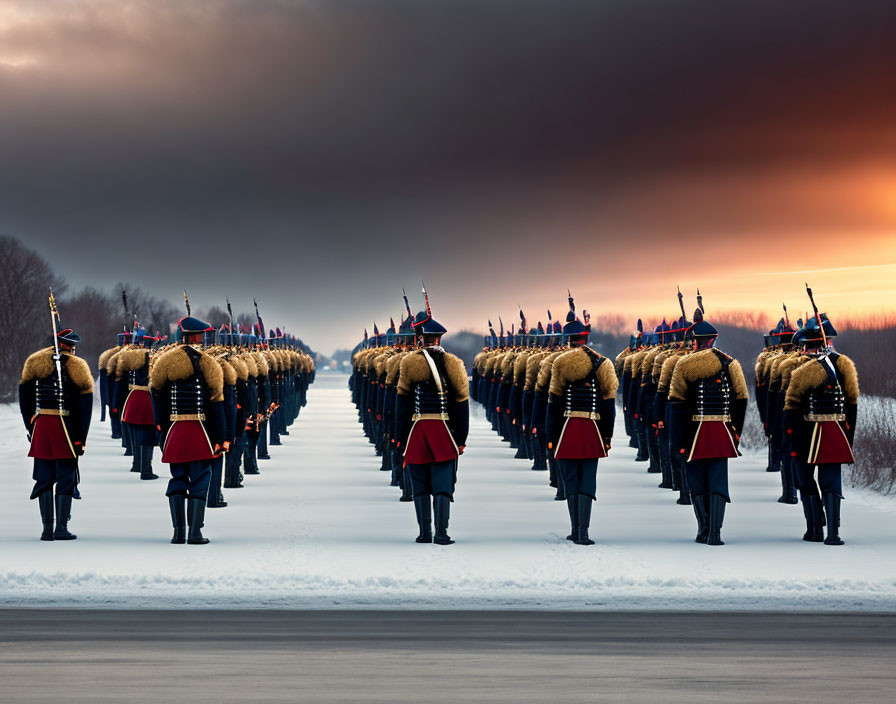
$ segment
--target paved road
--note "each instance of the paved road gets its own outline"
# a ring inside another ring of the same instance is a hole
[[[715,613],[368,612],[0,610],[0,699],[5,702],[349,702],[725,702],[892,702],[896,685],[896,615],[824,615]]]

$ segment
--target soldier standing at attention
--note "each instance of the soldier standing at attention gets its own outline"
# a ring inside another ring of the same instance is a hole
[[[804,345],[810,360],[792,371],[784,403],[784,425],[790,440],[791,454],[798,462],[800,492],[803,496],[808,529],[803,540],[821,543],[824,520],[822,505],[827,518],[827,537],[823,539],[826,545],[844,545],[839,536],[840,504],[842,497],[841,467],[854,462],[852,447],[856,423],[859,392],[858,375],[852,360],[835,352],[830,344],[837,332],[825,314],[818,314],[817,309],[814,317],[809,317],[804,328],[795,333],[794,340]]]
[[[561,354],[553,361],[550,380],[546,432],[564,486],[571,526],[571,534],[566,538],[580,545],[594,545],[588,534],[593,503],[596,499],[596,476],[598,460],[606,456],[611,442],[615,419],[615,400],[618,388],[618,381],[613,360],[599,355],[587,346],[589,329],[576,317],[573,298],[569,296],[570,309],[563,332],[571,349]]]
[[[43,526],[41,541],[74,540],[77,536],[69,532],[67,526],[70,516],[72,501],[79,480],[78,459],[84,452],[93,406],[93,378],[87,363],[75,355],[76,344],[82,339],[69,328],[56,332],[54,345],[32,354],[25,362],[18,392],[20,409],[30,443],[29,457],[34,459],[33,474],[34,486],[29,498],[38,500]],[[51,309],[55,314],[55,302],[51,295]],[[55,531],[54,526],[54,487],[55,491]]]
[[[720,534],[726,505],[730,500],[728,488],[728,459],[739,456],[738,445],[744,422],[748,396],[746,383],[740,363],[714,347],[718,334],[717,329],[704,319],[702,306],[695,311],[693,324],[687,334],[694,340],[692,353],[682,357],[675,364],[670,386],[668,411],[671,451],[685,457],[687,485],[690,491],[698,526],[697,542],[713,545],[723,545]]]
[[[205,544],[209,542],[201,533],[204,517],[213,461],[221,451],[225,436],[225,416],[223,400],[223,372],[221,366],[201,348],[204,333],[214,329],[208,324],[189,315],[179,321],[180,344],[157,358],[149,376],[157,426],[162,438],[162,462],[170,464],[171,479],[166,490],[174,529],[173,544]],[[189,536],[185,529],[189,521]]]
[[[428,297],[424,289],[426,309],[416,315],[413,326],[421,348],[405,354],[400,362],[395,413],[395,439],[403,453],[403,461],[409,467],[419,534],[415,542],[448,545],[454,542],[447,534],[450,508],[456,482],[458,456],[463,453],[469,427],[469,399],[467,373],[463,362],[457,357],[445,352],[439,343],[446,329],[432,318]],[[431,521],[435,517],[435,537],[432,532]]]

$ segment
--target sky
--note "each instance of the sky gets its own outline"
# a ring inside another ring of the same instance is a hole
[[[896,289],[896,6],[891,2],[569,2],[369,0],[313,2],[206,0],[0,2],[0,232],[18,237],[45,256],[73,285],[110,287],[120,279],[177,302],[186,287],[195,308],[221,304],[225,295],[247,312],[256,296],[266,321],[289,329],[322,351],[354,345],[364,327],[402,314],[401,286],[418,309],[425,279],[435,317],[449,329],[485,330],[487,318],[516,320],[520,304],[530,320],[565,314],[567,287],[596,320],[605,313],[654,320],[678,313],[675,287],[680,284],[690,309],[698,285],[711,312],[800,310],[808,306],[803,284],[809,280],[821,307],[833,316],[893,310]]]

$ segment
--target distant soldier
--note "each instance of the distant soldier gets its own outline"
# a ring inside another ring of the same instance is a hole
[[[41,541],[72,540],[77,537],[68,530],[72,501],[76,494],[79,477],[78,459],[84,452],[93,406],[93,378],[87,363],[74,353],[81,336],[69,329],[62,329],[56,335],[55,345],[32,354],[25,362],[18,392],[20,409],[30,444],[28,456],[34,458],[33,473],[34,486],[29,498],[38,500],[43,526]],[[55,531],[54,526],[54,488],[55,492]]]
[[[552,362],[546,433],[551,445],[564,486],[572,533],[566,538],[579,545],[593,545],[589,532],[592,504],[596,499],[596,477],[598,460],[606,456],[611,442],[615,419],[615,401],[618,385],[613,361],[600,355],[587,346],[589,329],[576,317],[573,299],[570,295],[570,310],[563,331],[571,350],[561,354]]]
[[[838,334],[827,316],[816,312],[815,317],[810,317],[803,328],[796,333],[793,340],[805,346],[810,360],[793,370],[786,393],[784,408],[784,425],[791,438],[791,455],[799,461],[799,485],[806,506],[807,528],[804,540],[832,545],[843,545],[839,532],[842,492],[841,465],[854,463],[852,447],[856,424],[859,393],[858,375],[854,363],[849,358],[834,351],[830,341]],[[827,518],[827,537],[822,538],[824,519],[822,504]]]
[[[157,444],[157,433],[149,387],[149,376],[151,348],[156,339],[141,328],[136,328],[133,337],[134,344],[122,348],[116,356],[111,401],[130,440],[134,461],[131,471],[139,472],[141,480],[153,480],[159,478],[152,470],[152,460],[154,448]]]
[[[742,369],[738,362],[714,347],[718,334],[717,329],[703,318],[703,309],[698,308],[688,334],[694,341],[694,352],[680,358],[675,365],[670,385],[669,404],[670,439],[672,450],[686,458],[687,485],[690,491],[698,526],[697,542],[722,546],[721,531],[726,505],[730,500],[728,485],[728,459],[739,456],[738,445],[745,417],[748,392]]]
[[[209,542],[201,533],[204,519],[213,460],[220,454],[225,437],[225,414],[223,400],[223,374],[221,366],[201,348],[204,333],[213,329],[206,323],[188,315],[179,321],[180,344],[157,358],[150,373],[150,384],[154,405],[156,422],[162,438],[162,461],[170,465],[171,478],[167,490],[174,533],[171,543],[205,544]]]
[[[432,318],[429,302],[426,295],[426,309],[417,314],[414,323],[414,330],[422,348],[408,353],[401,359],[397,389],[395,416],[395,436],[410,471],[415,508],[419,530],[416,542],[448,545],[454,542],[447,534],[451,504],[455,488],[458,456],[463,453],[469,427],[469,399],[467,374],[463,362],[457,357],[445,352],[439,344],[446,329]],[[431,521],[435,517],[435,537],[432,532]]]

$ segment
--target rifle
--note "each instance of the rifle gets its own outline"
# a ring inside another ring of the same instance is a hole
[[[828,345],[822,322],[818,308],[815,302],[812,290],[806,282],[806,290],[813,308],[814,314],[822,336],[823,345],[825,350],[827,349]]]
[[[57,333],[57,320],[60,320],[54,294],[50,286],[49,293],[49,306],[51,314],[51,325],[54,348],[54,353],[53,358],[57,374],[56,387],[60,416],[60,421],[69,447],[72,452],[74,457],[78,456],[71,441],[64,419],[64,393],[62,377],[61,355],[60,354]]]

